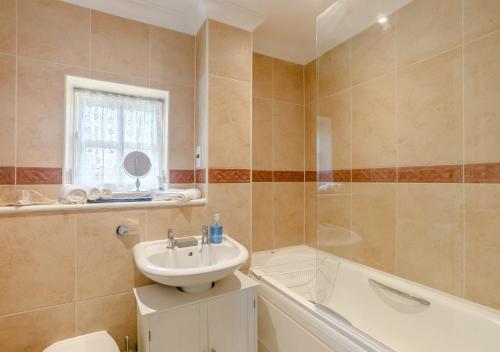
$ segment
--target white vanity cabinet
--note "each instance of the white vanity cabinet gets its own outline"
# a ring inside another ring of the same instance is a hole
[[[256,352],[256,321],[255,290],[258,284],[253,280],[239,271],[216,283],[214,287],[208,291],[199,293],[184,293],[175,288],[156,284],[134,289],[137,302],[138,336],[138,344],[139,352]]]

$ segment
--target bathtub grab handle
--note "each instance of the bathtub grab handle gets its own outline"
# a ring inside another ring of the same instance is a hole
[[[323,311],[327,314],[342,321],[348,325],[353,326],[351,322],[342,315],[331,308],[320,303],[318,303],[312,300],[309,300],[309,302],[313,303],[315,306],[316,307]]]
[[[373,284],[383,289],[400,296],[407,299],[417,302],[423,305],[429,306],[432,304],[428,300],[418,297],[412,295],[381,283],[373,279],[369,278],[368,281]]]

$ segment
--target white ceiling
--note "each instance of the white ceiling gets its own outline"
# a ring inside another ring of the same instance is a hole
[[[108,13],[191,34],[195,34],[205,19],[209,18],[229,24],[246,30],[253,31],[254,51],[301,64],[304,64],[315,58],[315,18],[336,0],[104,0],[62,0],[67,2]]]

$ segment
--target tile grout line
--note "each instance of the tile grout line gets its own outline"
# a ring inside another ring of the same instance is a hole
[[[16,29],[15,48],[15,60],[14,99],[14,163],[14,190],[17,190],[17,175],[18,153],[18,124],[19,114],[18,112],[19,106],[19,60],[18,56],[19,52],[18,46],[19,48],[19,2],[20,1],[16,0],[15,5],[16,10],[15,13],[15,25]]]
[[[465,42],[465,29],[464,25],[465,15],[464,0],[462,0],[461,3],[461,50],[462,88],[461,86],[462,102],[461,110],[462,118],[462,183],[461,187],[462,193],[462,246],[461,256],[462,254],[461,269],[462,273],[461,278],[461,293],[462,297],[466,297],[466,203],[466,195],[465,172],[465,106]]]
[[[400,242],[399,231],[399,213],[400,209],[399,194],[399,137],[400,133],[399,126],[400,122],[399,115],[399,68],[398,70],[399,55],[397,42],[399,33],[399,17],[396,13],[395,22],[393,49],[395,62],[394,61],[395,88],[394,86],[395,102],[395,114],[396,146],[396,164],[395,162],[396,170],[395,190],[394,194],[395,198],[395,212],[394,216],[395,228],[395,274],[399,276],[399,246]]]

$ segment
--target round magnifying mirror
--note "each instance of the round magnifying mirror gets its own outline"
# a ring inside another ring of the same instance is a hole
[[[140,178],[145,176],[151,171],[152,165],[150,158],[144,153],[139,151],[133,151],[126,155],[123,162],[123,167],[125,172],[128,176],[136,178],[136,190],[139,191],[140,189]]]

